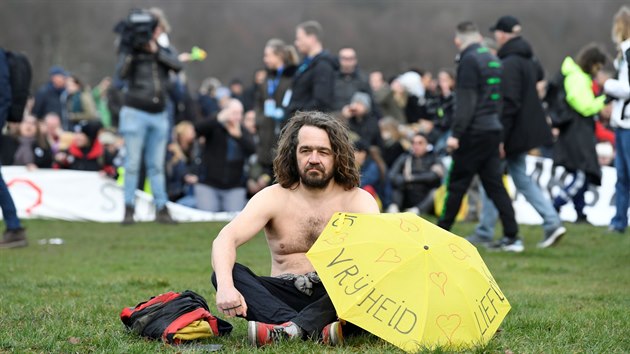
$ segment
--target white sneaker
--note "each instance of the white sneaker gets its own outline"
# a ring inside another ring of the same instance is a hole
[[[407,209],[406,208],[405,212],[414,213],[412,214],[419,215],[420,213],[420,211],[418,207],[412,207]]]
[[[397,213],[399,212],[399,208],[395,203],[394,205],[393,203],[389,205],[386,211],[386,213]]]

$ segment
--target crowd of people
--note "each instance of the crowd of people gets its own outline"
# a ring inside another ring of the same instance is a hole
[[[323,284],[305,255],[335,212],[370,213],[407,211],[418,214],[436,214],[439,227],[451,229],[465,194],[479,191],[480,223],[468,240],[480,247],[520,253],[524,248],[512,203],[502,180],[505,171],[512,177],[514,184],[543,219],[541,249],[557,244],[566,232],[557,211],[571,201],[580,222],[586,220],[584,194],[590,184],[601,184],[601,165],[614,164],[617,171],[615,213],[608,231],[622,234],[627,226],[630,180],[629,102],[630,8],[624,5],[614,17],[612,36],[618,50],[615,78],[605,68],[609,56],[600,46],[588,44],[576,56],[567,56],[557,74],[546,76],[516,17],[503,15],[490,29],[494,38],[484,38],[474,22],[463,22],[456,26],[454,44],[458,50],[457,67],[441,69],[435,74],[415,67],[388,78],[380,71],[362,72],[356,49],[343,46],[335,55],[325,49],[322,25],[312,20],[297,25],[293,45],[275,37],[266,43],[262,55],[265,69],[256,71],[251,87],[236,78],[224,86],[216,77],[204,80],[196,96],[187,88],[184,63],[192,59],[191,53],[177,53],[167,38],[171,28],[159,8],[135,15],[137,22],[150,25],[149,38],[126,37],[123,29],[115,74],[90,89],[81,79],[54,65],[49,71],[49,80],[31,99],[20,122],[7,124],[0,151],[2,165],[95,171],[123,181],[125,210],[122,225],[134,224],[135,190],[149,188],[154,198],[157,223],[176,224],[166,207],[168,200],[201,210],[240,212],[214,239],[212,250],[213,282],[218,310],[227,317],[239,316],[248,320],[248,340],[258,347],[279,340],[310,339],[337,346],[354,328],[340,321]],[[526,154],[545,155],[567,171],[560,192],[549,199],[526,173]],[[251,239],[263,229],[271,252],[271,276],[258,276],[236,260],[237,248]],[[0,177],[0,202],[7,226],[0,248],[26,247],[26,236],[4,181]],[[9,83],[5,51],[0,51],[0,123],[6,123]],[[442,211],[434,208],[438,188],[446,189]],[[502,237],[494,242],[494,227],[498,218],[503,226]]]
[[[348,45],[333,53],[325,48],[322,25],[312,20],[298,25],[293,43],[277,38],[268,40],[261,55],[264,68],[256,71],[249,86],[237,77],[226,84],[213,77],[206,78],[195,93],[188,87],[184,64],[191,60],[191,53],[177,53],[169,39],[170,26],[160,8],[147,10],[156,21],[152,39],[140,45],[119,45],[116,72],[91,88],[82,79],[58,66],[50,67],[48,82],[38,89],[27,106],[22,123],[9,123],[2,134],[1,165],[97,171],[124,182],[125,208],[122,225],[134,224],[135,189],[151,190],[156,208],[156,222],[176,224],[165,205],[169,201],[212,212],[240,212],[251,197],[276,181],[272,167],[281,131],[297,112],[318,111],[331,114],[348,128],[361,175],[360,186],[373,196],[382,211],[438,215],[438,224],[449,230],[465,194],[481,207],[472,207],[470,219],[481,221],[470,241],[484,246],[519,252],[523,250],[512,205],[502,181],[503,172],[509,173],[518,189],[544,219],[541,247],[550,247],[566,233],[557,212],[571,200],[579,221],[586,221],[584,195],[589,185],[601,183],[601,165],[617,166],[617,213],[610,225],[612,231],[623,232],[627,226],[628,192],[627,122],[624,118],[627,94],[628,7],[623,7],[617,14],[612,34],[620,52],[615,61],[620,74],[615,80],[606,66],[608,55],[599,45],[588,44],[575,56],[567,56],[557,74],[545,72],[522,33],[523,25],[513,16],[503,16],[490,30],[492,38],[484,37],[473,23],[463,23],[456,29],[455,44],[459,50],[457,67],[440,69],[436,74],[416,67],[388,77],[382,71],[362,71],[357,51]],[[549,200],[525,173],[525,157],[528,153],[548,157],[570,173],[561,191]],[[435,210],[435,193],[442,185],[447,191],[443,210]],[[503,238],[493,244],[494,225],[499,216],[504,227]]]

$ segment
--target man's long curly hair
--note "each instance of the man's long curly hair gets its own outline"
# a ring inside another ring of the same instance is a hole
[[[312,126],[326,131],[331,144],[334,159],[333,174],[334,181],[345,189],[349,190],[360,185],[360,176],[355,162],[353,146],[350,141],[347,128],[335,118],[327,114],[316,111],[308,111],[304,112],[297,112],[288,122],[281,132],[276,156],[273,162],[273,167],[276,180],[283,188],[297,188],[300,181],[300,176],[297,159],[298,133],[303,126]]]

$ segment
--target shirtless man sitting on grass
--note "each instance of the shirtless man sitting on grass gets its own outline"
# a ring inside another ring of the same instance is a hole
[[[238,216],[223,228],[212,244],[213,285],[216,289],[216,304],[219,311],[229,317],[238,316],[248,320],[248,339],[253,345],[260,346],[282,339],[314,339],[332,345],[338,345],[344,340],[334,307],[314,268],[305,255],[317,239],[331,217],[335,212],[379,213],[379,209],[372,195],[359,188],[359,173],[355,164],[353,146],[349,141],[347,129],[333,117],[319,112],[300,112],[290,119],[280,136],[277,155],[273,165],[277,183],[257,193]],[[236,262],[236,249],[254,237],[263,228],[271,253],[271,276],[257,276],[248,268]]]

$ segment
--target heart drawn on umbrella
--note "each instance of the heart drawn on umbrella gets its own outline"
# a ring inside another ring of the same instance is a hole
[[[377,258],[375,262],[397,263],[401,263],[402,259],[399,255],[398,257],[396,250],[392,248],[388,248],[382,253],[380,257]]]
[[[449,247],[452,253],[452,254],[456,259],[463,260],[469,257],[470,257],[462,248],[455,244],[449,244]]]
[[[401,219],[400,225],[400,229],[404,232],[416,232],[420,230],[418,226],[413,223],[403,219]]]
[[[461,316],[458,314],[452,314],[450,315],[441,315],[436,318],[436,323],[439,328],[446,336],[451,343],[453,335],[461,325]]]
[[[444,296],[445,294],[445,286],[447,282],[447,277],[446,273],[440,272],[433,272],[431,273],[430,274],[430,278],[431,282],[435,284],[441,291]]]
[[[348,237],[348,233],[344,233],[336,232],[333,235],[323,240],[325,242],[332,246],[340,245],[341,244],[345,242],[345,238]]]

